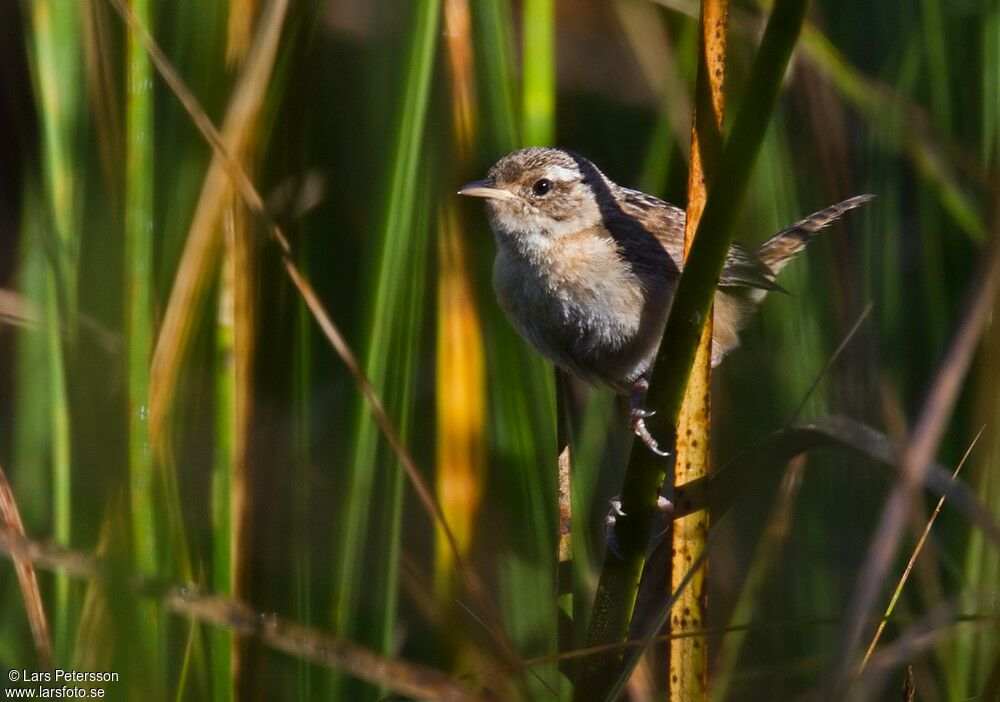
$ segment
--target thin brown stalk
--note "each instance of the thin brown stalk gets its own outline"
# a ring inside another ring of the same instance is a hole
[[[572,454],[570,445],[564,430],[560,430],[558,440],[559,451],[557,461],[559,528],[559,533],[557,553],[561,576],[563,571],[562,564],[568,564],[572,557],[572,513],[571,496]],[[556,404],[560,405],[558,413],[560,426],[564,425],[566,412],[564,394],[560,392]],[[559,386],[566,380],[557,376],[557,391],[562,390]],[[560,593],[566,592],[561,582],[559,588]]]
[[[257,638],[264,646],[330,669],[335,669],[403,695],[424,699],[449,700],[475,700],[481,698],[440,671],[403,660],[386,658],[371,650],[330,636],[314,628],[304,626],[275,614],[256,612],[241,602],[204,592],[193,584],[171,584],[140,576],[124,578],[119,570],[115,577],[131,583],[133,592],[139,596],[153,598],[175,613],[195,621]],[[80,579],[106,581],[110,578],[109,563],[89,554],[28,539],[6,526],[0,530],[0,551],[16,560],[29,561],[39,567]]]
[[[685,228],[684,255],[686,260],[694,239],[721,153],[724,112],[724,82],[727,42],[728,0],[703,0],[701,10],[698,72],[696,82],[696,98],[691,130],[691,155],[688,176],[688,199]],[[702,333],[678,418],[674,480],[677,486],[707,476],[709,472],[711,347],[714,322],[710,313]],[[707,697],[707,641],[699,638],[677,640],[670,648],[668,685],[670,700],[699,700]],[[672,536],[671,591],[677,591],[691,564],[705,549],[709,525],[707,509],[674,521]],[[671,633],[701,628],[707,617],[707,562],[691,578],[690,586],[683,590],[674,605],[669,618]]]
[[[42,309],[35,303],[17,292],[7,289],[0,289],[0,325],[8,325],[33,330],[42,330],[44,321]],[[111,331],[92,316],[80,313],[78,319],[81,330],[89,334],[91,340],[110,354],[120,354],[122,344],[121,336]],[[65,326],[62,331],[64,338],[69,336]]]
[[[234,598],[250,601],[252,589],[254,501],[253,463],[251,445],[254,399],[253,373],[256,326],[256,262],[253,224],[240,200],[232,197],[230,224],[224,254],[232,311],[232,352],[226,372],[232,374],[231,432],[231,452],[229,458],[230,496],[219,495],[217,499],[230,499],[231,544],[230,581]],[[231,654],[234,690],[250,690],[253,684],[253,666],[248,643],[239,638],[234,640]]]
[[[566,373],[558,368],[554,368],[556,400],[557,448],[558,539],[557,549],[556,592],[558,600],[557,650],[568,651],[573,647],[575,637],[574,618],[572,511],[572,491],[573,455],[570,440],[571,419],[570,414],[569,379]],[[573,671],[564,667],[564,672],[572,679]]]
[[[723,514],[747,491],[767,484],[764,480],[770,473],[769,466],[780,465],[800,453],[822,446],[838,446],[891,468],[898,477],[901,467],[896,444],[884,434],[861,422],[837,415],[830,415],[789,426],[767,437],[762,444],[742,453],[717,470],[710,478],[686,485],[675,494],[674,517],[679,517],[706,506],[714,513]],[[952,506],[959,510],[994,543],[1000,544],[1000,524],[968,485],[951,480],[950,473],[935,462],[929,466],[923,478],[923,487],[937,496],[945,495]],[[753,465],[757,470],[748,470],[747,465]]]
[[[100,158],[104,189],[103,194],[110,199],[109,210],[116,213],[121,211],[120,197],[122,190],[118,187],[119,165],[123,161],[124,147],[122,136],[125,132],[122,126],[123,120],[114,70],[116,56],[112,45],[108,14],[103,4],[97,0],[88,0],[82,4],[82,22],[85,35],[82,45],[86,70],[87,87],[95,135],[99,145],[97,152]]]
[[[706,628],[676,633],[669,633],[643,638],[633,638],[617,644],[607,644],[576,649],[569,651],[524,659],[522,663],[526,667],[531,668],[569,660],[574,660],[601,655],[614,651],[624,651],[647,647],[653,643],[660,643],[689,638],[706,638],[717,635],[741,634],[754,631],[778,632],[800,630],[810,627],[830,627],[842,624],[844,619],[833,617],[818,617],[809,619],[781,621],[777,620],[757,621]],[[953,622],[988,626],[1000,623],[1000,615],[957,614],[952,618]],[[915,623],[914,617],[900,617],[886,622],[901,625],[911,625]],[[491,673],[505,672],[506,669],[478,670],[476,676],[485,676]]]
[[[13,560],[36,650],[40,669],[47,669],[51,667],[53,659],[52,645],[47,620],[34,566],[31,560],[22,556],[15,556]],[[21,537],[25,537],[25,530],[13,492],[2,466],[0,466],[0,522],[7,531]]]
[[[994,231],[976,276],[969,288],[965,309],[900,459],[900,477],[886,501],[880,521],[871,543],[849,606],[833,678],[827,692],[830,697],[838,696],[851,676],[854,652],[860,642],[864,624],[878,596],[906,525],[913,499],[922,483],[946,428],[994,298],[1000,277],[1000,208],[994,215]]]
[[[851,690],[851,699],[886,699],[880,693],[885,687],[890,675],[925,652],[937,646],[943,641],[956,635],[958,629],[953,625],[958,617],[953,604],[949,603],[937,607],[926,616],[907,627],[892,644],[886,646],[871,659],[863,675],[857,679],[856,684]]]
[[[803,396],[803,398],[793,414],[790,423],[796,421],[822,380],[850,343],[872,311],[874,306],[873,302],[869,301],[857,319],[827,361]]]
[[[35,329],[40,329],[42,325],[42,310],[30,300],[16,292],[0,288],[0,324],[5,324]]]
[[[938,501],[923,530],[914,548],[894,591],[882,620],[879,624],[873,636],[865,655],[859,668],[858,675],[862,673],[873,654],[884,630],[888,619],[892,614],[916,561],[945,502],[945,497],[941,496]],[[956,480],[972,451],[985,430],[985,426],[980,429],[970,444],[952,475],[952,481]]]

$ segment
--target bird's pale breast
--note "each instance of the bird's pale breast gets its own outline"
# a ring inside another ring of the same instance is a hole
[[[546,358],[590,382],[601,382],[624,391],[647,366],[653,341],[645,329],[663,321],[647,319],[650,302],[659,302],[652,307],[665,312],[668,300],[665,292],[651,291],[659,300],[651,300],[649,286],[644,284],[621,259],[616,243],[609,237],[590,231],[557,237],[515,235],[499,243],[494,268],[494,286],[501,306],[515,328]]]

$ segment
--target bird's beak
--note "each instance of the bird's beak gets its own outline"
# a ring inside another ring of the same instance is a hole
[[[488,178],[471,182],[464,185],[457,191],[457,194],[465,196],[479,197],[503,200],[506,199],[516,199],[516,195],[507,190],[496,188],[493,179]]]

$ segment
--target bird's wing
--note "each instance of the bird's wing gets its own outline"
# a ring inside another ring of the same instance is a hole
[[[737,243],[733,243],[728,252],[726,262],[720,277],[719,283],[720,287],[746,287],[759,289],[767,291],[780,291],[785,292],[783,288],[774,282],[775,274],[760,258]]]
[[[684,212],[661,200],[647,194],[609,184],[604,197],[598,196],[603,225],[618,244],[622,256],[637,274],[644,277],[674,279],[678,278],[683,238]]]
[[[625,188],[619,188],[619,200],[623,211],[643,224],[644,228],[653,234],[674,261],[681,267],[683,255],[683,244],[685,211],[647,194]],[[719,285],[725,287],[749,287],[769,291],[782,289],[774,281],[774,273],[755,255],[740,245],[734,243],[729,250],[726,263],[721,275]]]
[[[642,192],[618,186],[615,198],[624,215],[634,220],[647,232],[653,235],[658,243],[669,255],[679,267],[683,257],[683,243],[685,216],[685,211],[655,197]]]

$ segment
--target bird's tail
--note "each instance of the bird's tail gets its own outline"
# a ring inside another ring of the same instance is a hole
[[[775,275],[797,254],[802,250],[817,233],[847,212],[874,198],[871,193],[853,197],[814,213],[772,236],[757,249],[756,255]]]

